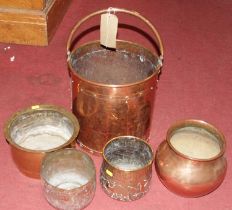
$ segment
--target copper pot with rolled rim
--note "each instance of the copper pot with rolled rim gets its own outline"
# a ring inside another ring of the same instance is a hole
[[[152,149],[149,144],[139,138],[131,136],[120,136],[114,138],[108,142],[104,148],[103,153],[103,161],[100,172],[100,182],[103,189],[106,194],[112,198],[117,200],[124,201],[133,201],[142,198],[149,190],[151,182],[152,174],[153,153]]]
[[[77,137],[79,130],[79,124],[77,119],[73,114],[62,107],[53,105],[34,105],[27,108],[17,112],[11,116],[9,120],[5,123],[4,130],[5,139],[9,144],[11,148],[11,152],[13,159],[15,163],[18,168],[23,174],[32,178],[40,178],[40,170],[41,162],[45,154],[64,148],[75,147],[75,141]]]
[[[226,144],[223,134],[216,128],[212,125],[203,121],[197,120],[186,120],[184,121],[178,122],[169,128],[166,139],[159,146],[156,152],[155,159],[155,164],[157,173],[162,183],[171,191],[179,195],[186,197],[198,197],[203,196],[215,190],[223,181],[226,173],[227,165],[226,159],[224,155]],[[186,141],[193,141],[192,145]],[[204,139],[205,143],[201,144],[201,143]],[[202,148],[198,146],[202,144]]]
[[[102,10],[92,13],[81,20],[75,25],[69,37],[67,46],[68,64],[70,71],[72,83],[72,108],[80,123],[81,128],[78,141],[82,147],[95,154],[101,154],[104,146],[108,140],[114,137],[122,135],[132,135],[147,140],[149,139],[151,120],[158,77],[162,66],[163,54],[163,46],[159,35],[155,27],[145,18],[135,11],[130,11],[125,9],[111,8],[114,13],[124,13],[128,15],[134,16],[143,21],[151,30],[155,36],[158,48],[158,53],[154,53],[139,45],[128,41],[118,40],[116,50],[110,50],[101,46],[100,41],[94,41],[72,49],[74,37],[77,29],[86,21],[97,15],[109,12],[109,10]],[[128,67],[132,71],[124,70]]]
[[[51,205],[58,209],[65,210],[80,210],[84,208],[89,205],[93,198],[95,194],[96,186],[96,170],[93,161],[90,156],[83,152],[72,148],[67,148],[61,150],[55,151],[51,153],[46,154],[42,162],[41,169],[41,180],[42,180],[44,196]]]

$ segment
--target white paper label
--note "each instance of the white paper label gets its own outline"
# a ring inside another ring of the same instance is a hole
[[[117,16],[113,14],[108,13],[106,14],[102,14],[101,17],[100,34],[100,43],[106,47],[111,48],[116,48],[116,38],[118,26],[118,20]]]

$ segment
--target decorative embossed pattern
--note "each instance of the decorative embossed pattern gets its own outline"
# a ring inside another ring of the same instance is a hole
[[[136,137],[128,136],[121,136],[113,139],[105,146],[103,153],[104,160],[103,161],[100,172],[100,182],[105,193],[114,199],[122,201],[131,201],[136,200],[142,197],[149,191],[152,174],[153,153],[151,149],[147,143],[143,141]]]

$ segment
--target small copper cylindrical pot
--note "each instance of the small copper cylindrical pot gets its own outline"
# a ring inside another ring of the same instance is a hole
[[[167,133],[166,140],[161,143],[157,150],[155,158],[155,164],[157,173],[162,183],[171,191],[179,195],[186,197],[197,197],[205,195],[215,190],[223,181],[226,173],[227,165],[226,159],[224,155],[226,143],[223,135],[217,128],[203,121],[197,120],[184,120],[186,121],[179,122],[170,127]]]
[[[61,150],[46,154],[43,160],[41,168],[41,179],[43,183],[43,188],[44,194],[48,202],[53,206],[58,209],[65,210],[79,210],[85,208],[92,200],[94,196],[96,187],[96,173],[94,164],[92,160],[88,155],[81,151],[74,149],[67,148]]]
[[[79,124],[76,118],[72,113],[67,111],[63,108],[58,106],[50,105],[35,105],[30,107],[16,113],[6,122],[4,129],[5,138],[10,145],[13,159],[16,165],[23,174],[30,177],[35,178],[40,178],[40,168],[42,159],[46,153],[52,152],[63,148],[75,146],[75,141],[77,137],[79,130]]]
[[[104,192],[112,198],[117,200],[126,201],[131,201],[136,200],[144,196],[148,192],[150,185],[152,174],[153,151],[149,145],[144,141],[136,137],[130,136],[120,136],[114,138],[108,142],[104,148],[103,153],[103,162],[101,167],[100,176],[100,181]]]

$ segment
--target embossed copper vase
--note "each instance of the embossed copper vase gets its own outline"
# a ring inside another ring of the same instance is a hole
[[[105,193],[112,198],[117,200],[124,201],[131,201],[136,200],[144,196],[149,190],[152,176],[152,172],[153,152],[150,146],[144,141],[136,137],[130,136],[120,136],[114,138],[108,142],[103,151],[103,161],[100,172],[100,182]]]
[[[52,105],[34,105],[18,112],[12,115],[12,117],[5,123],[4,132],[5,137],[10,146],[13,159],[16,165],[23,174],[32,178],[39,178],[41,162],[45,154],[58,150],[75,146],[76,144],[75,140],[76,140],[79,130],[79,124],[77,119],[72,113],[61,107]]]
[[[102,149],[109,139],[122,135],[131,135],[139,137],[145,140],[149,139],[151,121],[158,77],[162,66],[163,54],[163,46],[159,34],[153,25],[146,19],[137,12],[123,9],[110,8],[115,14],[122,13],[135,17],[144,22],[151,30],[157,42],[158,52],[152,52],[140,45],[128,41],[118,40],[116,50],[110,50],[102,46],[99,41],[94,41],[72,49],[74,44],[76,30],[86,21],[98,15],[109,12],[109,10],[102,10],[92,13],[81,20],[75,25],[69,37],[67,46],[68,58],[68,64],[71,76],[72,88],[72,105],[73,111],[79,120],[81,129],[78,138],[78,143],[89,151],[96,154],[102,153]]]
[[[86,207],[92,200],[94,196],[96,187],[96,173],[94,164],[91,158],[86,154],[81,151],[74,149],[67,148],[61,150],[50,153],[45,156],[42,163],[41,170],[41,178],[43,186],[44,195],[49,203],[57,209],[66,210],[80,210]]]
[[[197,197],[205,195],[215,190],[223,181],[226,173],[227,165],[226,159],[224,155],[225,149],[225,140],[223,134],[215,127],[205,122],[197,120],[184,120],[186,121],[179,122],[170,127],[167,133],[166,140],[161,143],[156,151],[155,164],[157,173],[162,183],[171,191],[179,195],[186,197]],[[189,144],[188,140],[193,142]]]

